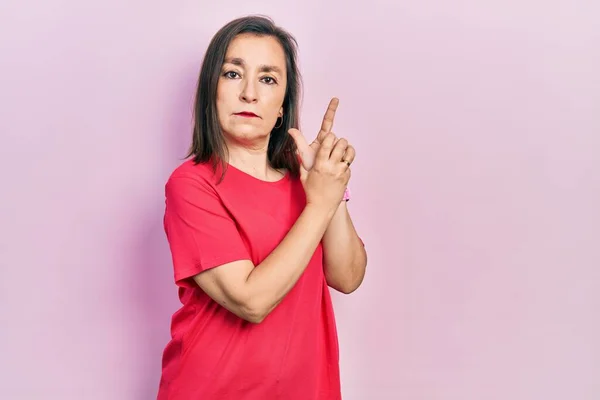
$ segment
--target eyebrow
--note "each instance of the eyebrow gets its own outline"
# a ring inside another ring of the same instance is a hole
[[[281,74],[282,74],[282,72],[280,68],[276,66],[270,65],[260,65],[259,67],[259,71],[262,72],[275,72]],[[224,60],[224,62],[238,66],[243,67],[245,66],[245,62],[243,59],[236,57],[232,58],[228,58]]]

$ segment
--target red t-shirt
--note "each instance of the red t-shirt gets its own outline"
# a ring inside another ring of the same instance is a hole
[[[324,275],[322,246],[319,245],[300,279],[279,305],[259,324],[250,323],[238,317],[211,299],[190,278],[205,270],[237,260],[247,259],[258,265],[275,249],[296,221],[305,206],[305,194],[300,181],[288,175],[276,182],[264,182],[229,165],[223,182],[219,183],[220,169],[215,176],[209,164],[194,165],[190,159],[174,170],[166,185],[166,207],[164,224],[172,255],[175,277],[182,306],[172,317],[171,338],[164,351],[158,400],[213,400],[220,399],[243,400],[341,400],[338,343],[332,302]]]

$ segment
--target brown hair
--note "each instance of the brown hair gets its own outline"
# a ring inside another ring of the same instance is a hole
[[[299,107],[301,92],[301,77],[297,62],[297,41],[293,36],[283,29],[275,25],[272,19],[262,16],[248,16],[233,20],[221,28],[213,37],[207,49],[199,75],[193,113],[194,123],[192,141],[187,157],[192,157],[195,163],[212,161],[214,170],[221,162],[224,177],[228,159],[227,149],[217,113],[216,102],[217,87],[226,53],[230,43],[238,34],[251,33],[260,36],[270,36],[276,38],[282,46],[286,57],[287,85],[283,105],[283,120],[279,127],[279,121],[271,133],[267,152],[268,160],[274,169],[287,169],[292,176],[299,177],[299,161],[296,155],[296,144],[287,132],[291,128],[299,128]]]

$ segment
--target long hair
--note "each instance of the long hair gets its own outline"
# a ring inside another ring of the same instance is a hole
[[[223,173],[221,179],[222,181],[227,167],[228,159],[227,148],[218,117],[216,102],[217,87],[226,53],[230,43],[238,34],[251,33],[261,36],[270,36],[276,38],[283,47],[286,59],[287,85],[283,105],[283,120],[279,127],[272,129],[269,141],[267,155],[271,167],[278,169],[287,169],[292,176],[299,177],[299,162],[294,141],[287,132],[291,128],[299,128],[299,107],[301,92],[301,78],[297,61],[297,41],[290,33],[275,25],[272,19],[262,16],[248,16],[233,20],[221,28],[212,39],[205,54],[198,80],[193,112],[194,123],[192,141],[187,157],[193,157],[195,163],[212,161],[214,171],[221,164]]]

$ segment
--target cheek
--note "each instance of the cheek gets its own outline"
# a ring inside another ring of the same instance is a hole
[[[236,93],[237,93],[236,85],[235,81],[221,79],[218,83],[216,93],[216,103],[219,104],[226,105],[231,102],[237,97]]]
[[[285,101],[285,97],[286,91],[284,86],[277,94],[277,102],[276,100],[277,113],[279,113],[281,107],[283,107],[284,99]],[[284,114],[286,111],[287,110],[283,110]]]
[[[226,92],[225,94],[223,88],[218,88],[216,94],[215,102],[218,107],[218,109],[221,109],[226,103]]]
[[[215,101],[217,110],[217,115],[220,121],[224,122],[225,117],[229,112],[228,102],[227,95],[227,91],[221,85],[217,90],[216,97]]]
[[[275,93],[271,92],[268,97],[269,98],[268,103],[268,108],[274,112],[275,117],[277,117],[285,99],[285,91],[283,90],[277,90]],[[285,114],[285,110],[283,110],[284,112]]]

